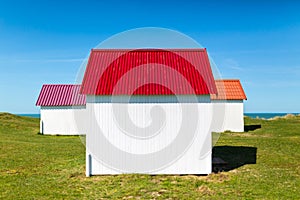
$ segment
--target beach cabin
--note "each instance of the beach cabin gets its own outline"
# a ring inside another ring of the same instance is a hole
[[[206,49],[179,49],[175,50],[141,49],[135,50],[119,49],[109,49],[99,50],[95,49],[91,51],[81,87],[80,93],[86,96],[86,118],[88,122],[86,138],[86,175],[114,174],[127,173],[170,174],[208,174],[212,172],[211,142],[211,127],[213,115],[211,105],[211,95],[217,93],[216,87]]]
[[[57,85],[43,85],[36,103],[37,106],[40,106],[40,133],[47,135],[81,135],[86,133],[85,128],[86,121],[85,117],[85,113],[86,108],[85,103],[86,99],[85,95],[79,95],[80,85],[72,85],[70,84],[66,85],[61,84]]]
[[[239,80],[214,80],[217,88],[217,94],[211,94],[211,100],[213,105],[216,110],[222,110],[218,113],[224,113],[224,115],[220,121],[214,125],[213,130],[215,132],[222,132],[226,131],[239,132],[244,132],[244,108],[243,101],[248,99],[247,98],[241,84]]]

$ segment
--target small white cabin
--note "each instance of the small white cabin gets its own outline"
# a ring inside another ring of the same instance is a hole
[[[244,106],[243,101],[248,99],[247,98],[241,84],[239,80],[216,80],[217,94],[211,94],[211,101],[215,109],[220,111],[218,113],[225,113],[221,118],[223,119],[214,124],[213,132],[222,132],[226,131],[239,132],[244,132]]]
[[[40,133],[47,135],[82,135],[86,133],[85,126],[86,123],[85,118],[86,108],[85,103],[86,99],[85,95],[79,95],[80,85],[64,85],[60,84],[58,85],[43,85],[36,104],[38,106],[40,106]]]

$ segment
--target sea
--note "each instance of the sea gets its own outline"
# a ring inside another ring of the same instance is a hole
[[[40,114],[17,114],[15,115],[28,117],[36,118],[40,118]]]
[[[244,113],[244,115],[252,118],[261,118],[268,119],[278,116],[284,116],[288,114],[292,114],[296,115],[300,114],[300,113]],[[40,114],[18,114],[16,115],[23,116],[36,118],[40,118]]]
[[[252,118],[261,118],[268,119],[273,118],[277,116],[281,117],[286,115],[288,114],[299,115],[299,113],[244,113],[244,115]]]

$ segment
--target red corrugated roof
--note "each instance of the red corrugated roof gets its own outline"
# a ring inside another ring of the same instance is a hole
[[[86,99],[85,95],[83,95],[79,94],[80,86],[81,85],[65,85],[61,84],[57,85],[52,84],[54,85],[43,85],[37,101],[36,104],[38,106],[66,106],[85,105],[86,103]]]
[[[206,49],[140,49],[136,50],[124,49],[97,49],[91,51],[80,93],[90,95],[170,95],[174,94],[178,95],[191,94],[201,95],[206,94],[214,94],[217,92]]]
[[[212,100],[246,100],[247,98],[241,84],[239,80],[217,80],[215,81],[218,92],[217,94],[212,94],[211,97]]]

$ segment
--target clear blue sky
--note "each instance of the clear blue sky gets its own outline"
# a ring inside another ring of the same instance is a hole
[[[126,30],[141,27],[161,27],[177,30],[193,38],[209,51],[224,78],[237,78],[241,80],[248,98],[245,104],[245,112],[300,112],[300,1],[294,1],[232,1],[184,1],[180,3],[175,1],[109,1],[25,1],[21,2],[16,1],[0,1],[0,112],[25,113],[39,113],[35,103],[43,83],[73,83],[77,72],[82,61],[93,47],[110,36]]]

